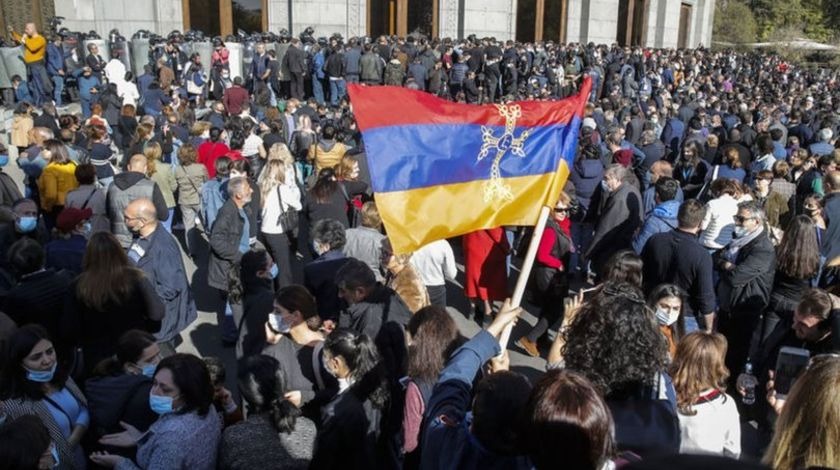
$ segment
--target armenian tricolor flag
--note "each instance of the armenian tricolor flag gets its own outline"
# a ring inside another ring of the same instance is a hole
[[[591,90],[591,80],[587,77],[577,95],[558,101],[538,101],[517,102],[500,105],[466,105],[443,100],[426,93],[398,87],[349,85],[349,92],[356,120],[363,136],[376,202],[394,250],[399,253],[413,251],[430,242],[482,229],[508,225],[535,225],[541,206],[555,204],[563,187],[576,154],[578,134],[584,106]]]

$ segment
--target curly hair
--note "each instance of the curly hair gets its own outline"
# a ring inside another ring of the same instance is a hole
[[[564,334],[565,343],[562,352],[567,368],[580,372],[590,380],[600,392],[606,395],[641,385],[653,386],[658,374],[664,370],[667,356],[667,347],[664,337],[660,332],[640,290],[629,283],[608,281],[591,299],[582,305]]]

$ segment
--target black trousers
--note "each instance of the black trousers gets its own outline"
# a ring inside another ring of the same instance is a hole
[[[277,280],[278,287],[284,287],[292,284],[292,274],[290,248],[289,240],[286,234],[272,234],[262,233],[266,246],[275,263],[277,264],[279,272]]]
[[[303,100],[305,95],[304,86],[304,75],[302,74],[291,72],[290,92],[291,96],[299,100]]]
[[[445,308],[447,305],[447,294],[445,285],[441,285],[439,286],[426,286],[430,299],[431,305],[439,306]]]

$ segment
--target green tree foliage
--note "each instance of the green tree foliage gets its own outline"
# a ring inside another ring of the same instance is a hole
[[[776,38],[782,31],[784,36],[789,36],[792,31],[799,32],[799,36],[821,41],[830,40],[840,28],[840,1],[836,0],[747,0],[746,3],[752,12],[757,23],[758,38],[762,40]],[[720,0],[717,5],[729,3],[733,3],[727,0]]]
[[[714,41],[736,44],[742,44],[754,42],[757,37],[758,26],[755,18],[749,6],[742,1],[735,0],[717,2],[717,10],[714,17],[713,34]]]

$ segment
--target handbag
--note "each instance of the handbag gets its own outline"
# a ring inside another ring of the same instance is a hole
[[[280,213],[278,217],[277,224],[282,228],[283,232],[296,238],[298,234],[299,222],[299,216],[298,211],[292,210],[284,210],[282,198],[280,189],[280,185],[277,185],[276,190],[277,191]]]

